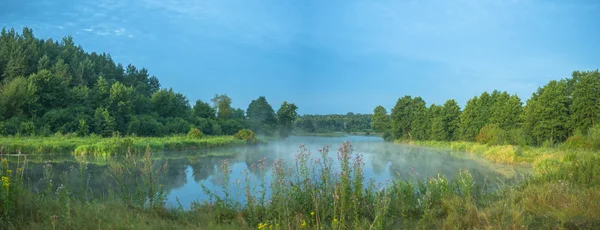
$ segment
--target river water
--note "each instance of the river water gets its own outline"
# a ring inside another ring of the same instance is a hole
[[[518,178],[529,170],[520,166],[497,164],[467,154],[431,148],[419,147],[384,142],[380,137],[368,136],[322,137],[308,137],[292,136],[283,140],[271,141],[267,144],[206,151],[166,152],[152,154],[156,165],[160,165],[169,162],[163,183],[163,187],[167,193],[167,206],[174,207],[180,204],[187,209],[192,201],[207,201],[210,197],[203,192],[202,186],[219,194],[223,190],[224,176],[220,167],[224,160],[228,161],[231,168],[229,183],[232,184],[230,193],[240,195],[235,198],[244,203],[243,188],[247,179],[254,189],[259,184],[260,178],[256,165],[264,160],[265,180],[268,184],[271,179],[271,165],[274,160],[281,159],[289,169],[295,166],[295,158],[301,146],[311,153],[311,158],[321,158],[319,150],[325,146],[329,147],[329,158],[337,160],[336,152],[345,140],[352,144],[353,156],[360,154],[364,160],[363,174],[366,180],[372,180],[376,183],[383,184],[399,178],[426,178],[441,175],[452,179],[460,169],[468,169],[478,184],[493,187],[501,183]],[[35,190],[44,190],[46,184],[43,179],[44,175],[53,179],[53,184],[56,188],[62,184],[74,191],[87,191],[99,196],[105,196],[113,185],[107,159],[93,159],[69,156],[29,156],[28,164],[25,168],[25,179],[28,186]],[[17,159],[11,159],[11,163],[15,163]]]

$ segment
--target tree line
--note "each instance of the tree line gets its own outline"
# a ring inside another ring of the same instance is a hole
[[[565,142],[569,145],[590,148],[600,148],[600,74],[598,70],[592,71],[575,71],[570,78],[551,81],[533,93],[523,106],[522,100],[518,96],[495,90],[491,93],[485,92],[468,100],[463,110],[453,99],[448,100],[442,105],[433,104],[428,107],[421,97],[406,96],[399,98],[389,114],[385,108],[381,106],[375,107],[372,122],[372,128],[376,131],[385,133],[385,138],[391,140],[404,140],[473,141],[494,144],[537,145],[548,145]]]
[[[295,123],[296,130],[312,133],[346,132],[348,133],[357,132],[371,132],[371,114],[355,114],[350,112],[344,115],[340,114],[316,115],[305,115],[299,116]]]
[[[39,39],[35,38],[31,29],[25,27],[20,35],[13,29],[3,28],[0,34],[0,135],[48,135],[56,133],[75,133],[80,136],[95,134],[104,136],[121,135],[160,136],[186,133],[192,128],[196,128],[209,135],[232,135],[242,129],[248,128],[269,134],[279,133],[283,136],[287,136],[297,115],[297,105],[284,102],[276,114],[263,96],[253,101],[246,110],[231,107],[232,99],[225,94],[216,95],[209,101],[197,100],[192,107],[186,96],[171,89],[162,88],[157,77],[149,75],[147,68],[140,69],[130,64],[126,66],[114,62],[109,54],[88,53],[74,43],[72,37],[68,36],[59,41]]]

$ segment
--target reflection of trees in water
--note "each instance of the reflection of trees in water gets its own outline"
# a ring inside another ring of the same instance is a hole
[[[195,182],[199,182],[206,179],[211,175],[216,174],[223,161],[227,157],[199,157],[197,158],[189,159],[190,164],[193,170],[193,176]]]
[[[167,169],[164,180],[164,186],[168,191],[179,188],[186,184],[187,180],[186,169],[188,165],[187,159],[169,159],[168,162]],[[155,167],[159,167],[164,165],[167,160],[161,159],[154,162]]]

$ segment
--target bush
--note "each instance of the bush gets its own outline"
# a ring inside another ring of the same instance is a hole
[[[248,129],[243,129],[239,131],[233,136],[236,138],[242,140],[250,141],[254,141],[255,139],[255,134],[252,130]]]
[[[504,144],[505,140],[505,131],[500,128],[497,124],[486,124],[480,131],[476,139],[477,142],[482,144],[499,145]]]
[[[588,139],[591,144],[591,148],[598,150],[600,150],[600,124],[599,124],[589,129],[588,134]]]
[[[204,137],[205,136],[203,132],[200,130],[196,128],[191,128],[189,132],[187,133],[187,137],[193,139],[200,139]]]
[[[582,148],[586,149],[590,149],[592,145],[592,144],[588,142],[584,136],[580,135],[574,135],[576,136],[569,137],[565,142],[565,144],[564,144],[567,149],[582,149]]]

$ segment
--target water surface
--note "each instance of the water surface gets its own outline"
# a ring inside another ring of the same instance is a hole
[[[325,137],[303,137],[293,136],[283,140],[272,141],[264,145],[239,147],[215,150],[211,150],[208,154],[222,156],[205,156],[207,152],[190,151],[186,152],[168,152],[156,153],[152,156],[157,165],[168,162],[166,180],[162,182],[167,192],[168,205],[172,207],[179,204],[186,208],[194,201],[206,201],[210,198],[202,191],[202,185],[220,195],[225,181],[220,167],[223,161],[227,159],[231,166],[230,184],[233,184],[231,193],[239,195],[234,197],[244,203],[244,186],[247,177],[254,188],[259,184],[259,174],[255,167],[262,158],[265,162],[265,181],[271,181],[271,164],[274,160],[282,159],[288,167],[294,167],[296,154],[301,146],[312,153],[311,158],[320,158],[319,149],[329,145],[329,157],[337,159],[336,152],[344,141],[351,142],[353,149],[353,155],[360,154],[364,159],[364,179],[384,184],[396,178],[425,178],[441,175],[452,179],[460,169],[468,169],[478,184],[494,186],[501,181],[513,178],[528,171],[522,167],[492,163],[467,154],[437,149],[396,144],[385,142],[379,137],[367,136]],[[104,196],[112,185],[106,160],[68,156],[31,156],[25,171],[27,184],[33,189],[44,190],[44,185],[41,179],[50,166],[55,187],[64,184],[75,191],[86,189],[97,196]]]

